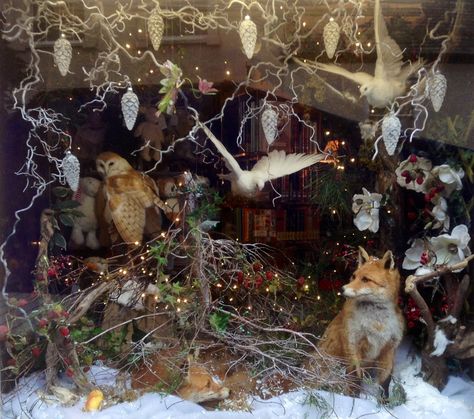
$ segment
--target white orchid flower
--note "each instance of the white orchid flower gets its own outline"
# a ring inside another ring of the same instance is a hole
[[[405,257],[402,265],[403,269],[410,270],[416,270],[415,275],[422,275],[434,271],[433,260],[429,257],[428,244],[425,240],[421,239],[415,239],[412,244],[412,245],[405,253]]]
[[[462,261],[471,253],[468,244],[471,238],[470,237],[468,227],[462,224],[455,227],[450,234],[443,234],[437,237],[431,238],[430,241],[433,250],[436,256],[436,265],[451,265]]]
[[[352,211],[356,214],[354,218],[354,225],[361,231],[368,230],[375,233],[379,230],[379,214],[380,202],[382,198],[382,195],[377,193],[371,193],[366,189],[362,187],[363,194],[355,194],[353,197]]]
[[[417,192],[426,193],[433,179],[431,172],[432,170],[432,164],[430,160],[423,157],[419,157],[412,154],[405,160],[401,162],[395,171],[397,178],[397,183],[401,186],[407,189],[416,191]]]
[[[434,167],[432,171],[432,175],[438,178],[445,186],[444,193],[445,196],[449,196],[454,190],[461,190],[463,186],[462,183],[462,179],[464,176],[464,172],[462,169],[456,170],[447,164],[444,164],[439,166]]]
[[[446,199],[439,195],[437,195],[430,201],[435,205],[431,211],[431,212],[436,221],[433,225],[433,228],[441,228],[442,226],[443,231],[448,231],[450,224],[450,218],[447,213],[448,207]]]

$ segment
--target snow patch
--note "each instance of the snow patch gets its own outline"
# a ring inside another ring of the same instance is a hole
[[[443,330],[441,329],[437,326],[436,328],[434,342],[434,351],[429,355],[434,356],[439,356],[443,355],[445,351],[447,346],[453,342],[453,341],[448,340]]]
[[[407,402],[403,405],[390,409],[378,405],[374,397],[362,395],[360,399],[322,391],[312,392],[319,397],[319,408],[310,402],[306,391],[299,390],[266,400],[255,398],[249,400],[251,411],[207,411],[201,406],[170,395],[166,396],[156,393],[147,393],[135,401],[121,403],[94,413],[82,412],[85,402],[85,396],[75,406],[65,407],[55,404],[48,404],[38,398],[37,390],[44,389],[45,383],[44,374],[33,374],[25,379],[20,380],[19,390],[3,396],[3,405],[0,411],[0,417],[7,419],[90,419],[120,419],[124,418],[143,419],[270,419],[275,418],[300,419],[304,418],[319,419],[326,413],[326,418],[339,419],[365,417],[372,419],[431,419],[435,418],[452,419],[472,419],[474,415],[474,383],[458,377],[451,377],[442,393],[421,379],[421,361],[419,357],[412,354],[407,346],[403,345],[398,349],[394,374],[402,384],[407,394]],[[93,366],[89,373],[91,379],[98,385],[115,385],[117,371],[105,367]],[[66,386],[72,384],[67,377],[63,377],[60,384]]]

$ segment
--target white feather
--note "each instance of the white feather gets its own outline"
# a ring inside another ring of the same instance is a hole
[[[226,167],[230,170],[230,174],[221,175],[221,178],[230,180],[232,193],[239,195],[251,196],[255,193],[257,189],[261,190],[267,181],[291,174],[310,166],[324,159],[325,154],[287,154],[283,151],[274,150],[259,160],[250,171],[242,170],[238,163],[225,147],[212,133],[205,125],[200,124],[200,126],[222,155],[226,162]]]

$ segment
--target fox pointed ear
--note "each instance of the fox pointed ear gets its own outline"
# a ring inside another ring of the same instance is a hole
[[[370,257],[369,256],[366,250],[361,246],[359,246],[358,263],[359,266],[368,261]]]
[[[393,254],[391,251],[387,251],[384,255],[382,259],[382,261],[384,264],[384,268],[387,269],[393,270],[395,267],[395,263],[394,259]]]

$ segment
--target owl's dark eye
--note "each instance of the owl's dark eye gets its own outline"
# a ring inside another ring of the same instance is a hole
[[[110,166],[114,165],[114,161],[110,161],[112,162],[109,162],[109,166]]]

